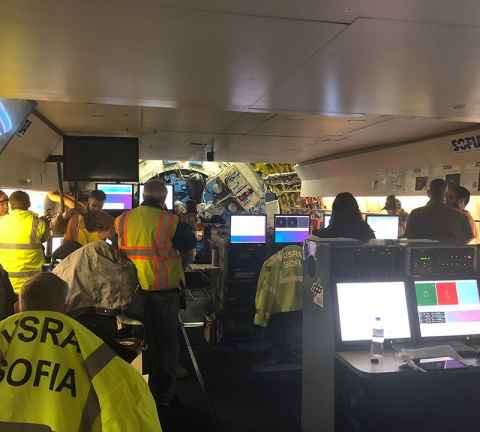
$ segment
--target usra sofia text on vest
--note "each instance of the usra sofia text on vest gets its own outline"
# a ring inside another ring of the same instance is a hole
[[[48,388],[51,392],[68,392],[72,397],[76,397],[77,393],[75,369],[64,367],[60,363],[51,361],[47,358],[32,361],[28,359],[19,357],[9,363],[0,352],[0,384],[5,380],[7,384],[16,387],[24,385],[31,382],[34,387]],[[80,354],[80,349],[73,330],[67,333],[63,332],[63,322],[52,318],[46,318],[42,321],[34,316],[25,316],[16,322],[12,330],[3,329],[1,336],[9,344],[16,339],[25,343],[43,343],[67,350],[73,350]]]

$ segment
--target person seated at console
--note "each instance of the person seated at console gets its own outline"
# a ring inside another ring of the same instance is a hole
[[[375,234],[367,223],[363,219],[357,202],[352,193],[344,192],[337,195],[333,203],[331,220],[329,226],[314,233],[317,237],[326,238],[351,238],[366,242],[375,238]]]
[[[77,430],[88,431],[161,431],[154,399],[141,375],[131,366],[114,354],[106,344],[78,322],[64,314],[68,285],[53,273],[41,273],[27,282],[20,294],[20,312],[0,322],[0,398],[2,405],[0,412],[0,430],[10,431],[31,430],[65,432]]]

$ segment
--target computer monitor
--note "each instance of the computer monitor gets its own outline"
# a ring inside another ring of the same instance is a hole
[[[166,206],[168,210],[173,210],[174,206],[174,198],[173,185],[168,184],[167,186],[166,184],[167,192],[167,196],[165,202]],[[139,202],[140,204],[143,200],[144,186],[142,183],[139,188]]]
[[[374,232],[377,239],[398,239],[399,231],[399,216],[391,215],[367,215],[366,221],[371,228]]]
[[[98,183],[96,186],[97,190],[101,190],[105,193],[107,197],[106,201],[104,205],[104,210],[129,210],[133,208],[133,184],[104,184]]]
[[[408,311],[405,281],[393,281],[391,282],[344,282],[336,284],[340,338],[342,342],[357,342],[371,340],[373,327],[377,316],[383,319],[385,339],[409,339],[411,335],[410,323]]]
[[[275,215],[274,220],[274,239],[275,243],[280,244],[289,243],[287,244],[297,243],[301,243],[309,237],[310,233],[310,215],[295,215],[281,214],[279,215]]]
[[[326,228],[330,225],[331,217],[330,213],[329,215],[325,214],[324,217],[324,226],[322,227]]]
[[[230,221],[230,240],[231,244],[266,244],[266,215],[232,215]]]
[[[420,336],[424,338],[447,337],[480,335],[480,297],[477,279],[456,279],[449,280],[414,281],[420,330]]]
[[[63,237],[53,237],[52,240],[52,252],[56,250],[60,247],[62,246],[63,242]]]

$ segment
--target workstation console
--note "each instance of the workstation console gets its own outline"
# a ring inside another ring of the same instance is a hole
[[[325,242],[309,240],[304,245],[305,264],[304,341],[303,430],[347,431],[406,430],[457,430],[461,427],[480,424],[475,408],[480,400],[471,382],[480,381],[480,367],[476,357],[480,347],[480,312],[478,259],[476,246],[443,245],[436,243],[380,242],[376,241],[361,245],[355,242]],[[396,352],[407,349],[430,347],[447,344],[454,349],[455,357],[424,358],[415,362],[416,370],[405,366]],[[375,318],[382,317],[386,351],[377,363],[371,360],[370,347]],[[457,353],[466,358],[458,361]]]

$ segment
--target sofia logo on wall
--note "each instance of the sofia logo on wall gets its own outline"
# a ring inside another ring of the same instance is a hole
[[[468,151],[473,150],[480,150],[480,136],[470,136],[468,137],[464,137],[452,140],[451,144],[453,151],[458,152]]]

